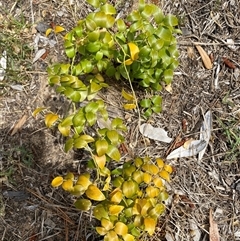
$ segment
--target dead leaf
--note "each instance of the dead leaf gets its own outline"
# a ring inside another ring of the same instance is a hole
[[[212,209],[210,209],[209,216],[209,222],[210,226],[209,231],[209,241],[219,241],[220,239],[218,230],[218,226],[216,222],[213,219],[212,213]]]
[[[187,54],[190,59],[194,59],[194,51],[192,47],[187,47]]]
[[[183,157],[188,157],[196,155],[202,150],[205,148],[206,144],[206,142],[202,140],[190,140],[192,141],[184,146],[187,146],[187,149],[183,146],[180,147],[171,152],[166,158],[167,159],[171,159]]]
[[[27,119],[28,116],[27,115],[23,115],[22,117],[13,128],[12,133],[11,131],[11,136],[12,136],[20,130],[25,123]]]
[[[205,149],[204,147],[199,153],[198,158],[199,162],[202,158],[205,152],[211,136],[212,122],[212,114],[210,109],[204,116],[204,120],[200,129],[200,140],[204,140],[206,143]]]
[[[160,128],[155,128],[151,125],[146,123],[140,126],[140,133],[146,137],[150,138],[151,139],[163,142],[170,143],[172,140],[172,138],[168,137],[167,133],[164,129]]]
[[[172,89],[171,83],[165,86],[165,90],[172,94],[173,90]]]
[[[2,54],[2,57],[0,59],[0,81],[2,81],[4,79],[5,73],[7,66],[7,54],[5,50],[4,50]]]
[[[235,69],[236,67],[233,62],[231,62],[228,58],[224,57],[222,58],[225,65],[231,69]]]
[[[44,48],[39,50],[36,52],[36,53],[34,58],[32,62],[34,63],[39,59],[46,53],[46,49]]]
[[[208,55],[202,47],[198,45],[196,45],[196,47],[201,57],[204,64],[205,68],[210,69],[212,69],[213,65],[211,61],[211,60]]]

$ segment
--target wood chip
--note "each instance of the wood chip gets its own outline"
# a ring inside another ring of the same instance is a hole
[[[205,68],[210,69],[212,69],[213,65],[210,58],[203,48],[201,46],[197,45],[196,46],[196,47],[198,51],[201,56],[203,63],[205,67]]]
[[[11,133],[11,137],[12,136],[18,132],[22,127],[25,123],[27,119],[28,116],[27,115],[23,115],[21,119],[15,124]]]
[[[209,232],[209,241],[220,241],[218,229],[218,225],[217,224],[213,219],[212,213],[212,209],[210,209],[209,216],[209,221],[210,225]]]

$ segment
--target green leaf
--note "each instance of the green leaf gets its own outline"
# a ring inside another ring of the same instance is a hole
[[[84,125],[86,120],[85,117],[84,113],[81,109],[77,114],[75,114],[72,120],[73,126],[75,127],[79,126],[83,126]]]
[[[105,140],[97,140],[95,143],[96,151],[98,155],[98,156],[102,156],[105,155],[106,151],[107,153],[108,147],[108,142]]]
[[[148,118],[149,117],[152,115],[152,110],[153,109],[149,108],[144,112],[144,116]]]
[[[172,26],[177,26],[178,25],[178,21],[177,17],[171,14],[168,14],[164,19],[164,21],[165,25]]]
[[[92,81],[90,85],[90,93],[95,93],[102,89],[101,85],[97,84],[96,82]]]
[[[93,31],[97,28],[97,25],[94,20],[94,13],[90,13],[86,18],[86,26],[88,30]]]
[[[90,61],[86,59],[82,60],[80,62],[82,69],[84,73],[90,73],[93,69],[94,68],[91,62],[92,61]]]
[[[145,0],[139,0],[139,2],[138,7],[139,11],[143,11],[146,4],[145,5]]]
[[[106,134],[112,145],[117,145],[119,142],[119,135],[117,131],[115,130],[108,130]]]
[[[70,48],[65,48],[65,51],[68,58],[73,58],[75,55],[76,54],[75,49],[74,47],[68,47]]]
[[[92,204],[90,200],[86,199],[78,199],[74,204],[75,207],[80,210],[84,211],[88,211],[91,207]]]
[[[150,109],[152,109],[154,113],[160,113],[162,111],[162,107],[160,106],[154,106]]]
[[[80,138],[82,137],[79,137],[75,139],[74,142],[74,147],[80,149],[85,148],[87,146],[87,142],[84,140]]]
[[[140,15],[139,11],[133,11],[128,15],[127,19],[128,21],[135,22],[142,19],[141,14]]]
[[[88,103],[84,109],[86,113],[89,112],[96,113],[98,111],[99,105],[97,102],[91,102],[89,103]]]
[[[164,74],[164,81],[167,85],[171,83],[173,78],[173,70],[171,69],[166,69],[163,74]]]
[[[102,59],[103,57],[103,52],[102,51],[98,51],[96,54],[95,59],[98,61]]]
[[[100,0],[86,0],[89,4],[96,8],[99,8],[100,4]]]
[[[99,220],[101,220],[103,218],[108,219],[108,212],[107,212],[102,204],[98,204],[93,210],[94,217]]]
[[[96,123],[97,119],[97,115],[96,114],[91,112],[87,112],[85,115],[86,119],[90,126],[92,126]]]
[[[117,27],[119,32],[122,32],[126,30],[126,26],[125,22],[121,19],[118,19],[117,22]]]
[[[117,147],[113,146],[114,145],[109,145],[107,150],[106,153],[111,159],[116,161],[120,161],[121,155]]]
[[[95,141],[94,138],[89,135],[83,134],[85,135],[81,135],[80,138],[88,143],[94,142]]]
[[[153,14],[155,22],[158,24],[159,24],[163,21],[164,17],[164,15],[161,9],[160,8],[156,8]]]
[[[151,100],[149,99],[142,99],[140,102],[140,106],[144,108],[149,108],[151,105]]]
[[[74,102],[79,102],[81,97],[80,93],[77,91],[76,91],[70,87],[65,87],[64,94],[65,95]]]
[[[94,42],[95,42],[99,39],[100,33],[100,31],[98,30],[94,30],[96,31],[93,31],[89,33],[88,32],[88,37],[89,41]]]
[[[130,32],[134,33],[135,32],[136,32],[140,29],[142,28],[143,24],[141,20],[138,21],[134,23],[130,26]]]
[[[71,138],[69,139],[65,142],[64,151],[67,152],[71,149],[73,148],[73,146],[74,140]]]
[[[156,106],[158,106],[162,104],[162,97],[158,95],[156,95],[151,98],[152,103]]]
[[[122,190],[125,197],[127,198],[131,198],[135,195],[136,195],[139,189],[137,182],[136,182],[133,180],[129,180],[124,182],[123,182],[122,186]]]
[[[162,26],[158,28],[155,33],[156,33],[156,34],[159,38],[165,40],[163,41],[170,42],[172,39],[172,34],[170,30],[168,28],[164,27],[162,27]]]
[[[93,42],[95,43],[91,42],[87,44],[86,47],[87,51],[91,53],[95,53],[98,52],[101,47],[101,44],[98,42]]]
[[[92,184],[88,186],[88,188],[85,193],[87,197],[93,200],[98,201],[102,201],[106,199],[104,195],[98,188],[98,187]]]
[[[154,9],[153,5],[148,4],[146,5],[145,6],[142,12],[141,11],[141,16],[146,19],[148,20],[150,18],[154,11]]]
[[[107,3],[103,5],[100,7],[100,11],[101,9],[104,13],[112,15],[112,14],[116,14],[116,9],[110,4]]]

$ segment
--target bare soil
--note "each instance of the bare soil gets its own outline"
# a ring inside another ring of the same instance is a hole
[[[240,155],[239,129],[240,87],[239,81],[240,55],[240,0],[230,0],[207,1],[197,0],[189,1],[151,0],[167,13],[178,15],[183,34],[177,37],[180,54],[179,60],[180,64],[176,71],[172,85],[172,94],[164,89],[161,94],[164,100],[162,113],[152,117],[148,122],[155,126],[164,128],[172,138],[181,140],[198,136],[204,113],[211,109],[213,116],[213,123],[211,139],[203,159],[199,162],[197,157],[184,158],[168,161],[174,168],[171,182],[168,186],[170,197],[167,203],[167,212],[160,220],[155,235],[143,239],[148,240],[185,241],[189,240],[198,241],[209,240],[209,212],[213,209],[213,217],[218,225],[220,240],[240,240],[240,186],[237,182],[240,177],[239,159]],[[46,58],[37,60],[30,68],[21,70],[25,77],[21,92],[12,88],[5,82],[0,85],[0,235],[1,241],[80,240],[100,240],[94,232],[94,221],[89,214],[79,212],[73,205],[74,199],[62,191],[51,188],[50,183],[55,176],[70,171],[78,173],[86,159],[86,154],[82,152],[63,153],[63,140],[55,131],[46,129],[42,118],[33,119],[32,113],[37,106],[48,106],[59,113],[63,113],[68,103],[56,94],[48,85],[46,67],[51,63],[64,60],[62,35],[50,37],[57,42],[52,48],[47,47],[49,52]],[[28,24],[23,41],[31,47],[37,34],[44,36],[44,32],[52,23],[63,26],[69,30],[91,10],[85,1],[76,0],[72,6],[68,3],[72,1],[23,0],[15,1],[0,1],[0,19],[7,19],[11,16],[16,19],[24,18]],[[128,126],[127,145],[131,156],[148,155],[165,157],[171,145],[155,141],[147,140],[148,146],[143,146],[143,138],[137,129],[138,115],[134,112],[123,112],[119,93],[120,87],[106,90],[103,97],[108,103],[112,116],[123,116]],[[214,65],[212,69],[206,69],[198,52],[195,47],[195,42],[202,46],[207,53],[212,56]],[[123,14],[136,6],[136,1],[112,1]],[[21,129],[14,134],[12,132],[17,123],[25,114],[27,119]],[[223,56],[232,62],[235,68],[224,61]],[[42,22],[42,32],[35,29]],[[231,133],[235,133],[236,139],[230,139]],[[35,58],[33,50],[31,58]],[[217,70],[218,64],[220,68],[219,74]],[[183,121],[188,124],[183,127]]]

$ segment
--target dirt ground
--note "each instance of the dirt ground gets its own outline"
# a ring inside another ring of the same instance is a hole
[[[217,224],[221,241],[240,240],[240,172],[239,162],[240,156],[240,79],[239,75],[240,63],[240,0],[213,0],[209,1],[199,0],[186,1],[182,0],[152,0],[151,2],[158,5],[166,13],[178,15],[182,35],[177,36],[179,52],[179,66],[175,72],[171,93],[165,90],[161,92],[163,99],[163,112],[154,116],[148,121],[154,126],[164,128],[173,139],[198,138],[203,115],[211,109],[213,120],[210,143],[201,162],[195,157],[168,160],[175,170],[168,186],[170,197],[168,201],[166,214],[160,218],[158,227],[154,235],[142,239],[154,241],[160,240],[173,241],[209,241],[209,212],[213,210],[213,218]],[[21,38],[22,46],[28,45],[30,50],[25,58],[27,64],[22,66],[15,79],[0,81],[0,237],[2,241],[55,241],[100,240],[94,232],[92,216],[74,209],[73,198],[60,190],[51,189],[50,182],[56,175],[64,174],[68,171],[78,172],[86,159],[85,153],[80,152],[76,153],[72,152],[66,154],[63,150],[63,141],[59,134],[46,128],[42,119],[31,117],[35,107],[46,106],[61,113],[67,103],[48,86],[46,67],[50,64],[63,59],[62,44],[62,35],[48,37],[55,41],[52,47],[46,46],[49,55],[32,63],[34,56],[34,40],[37,34],[43,37],[46,30],[52,23],[63,26],[66,30],[70,30],[80,18],[84,17],[90,10],[88,4],[82,0],[69,1],[39,0],[0,0],[0,28],[12,34],[13,26],[1,27],[1,21],[9,21],[13,18],[19,21],[24,18],[26,25],[24,30],[14,37]],[[104,97],[107,101],[113,116],[124,116],[129,130],[126,142],[134,156],[140,155],[165,156],[171,145],[149,140],[147,148],[141,145],[143,138],[137,129],[138,115],[134,112],[128,113],[123,111],[117,98],[122,87],[107,90]],[[206,69],[195,46],[196,41],[212,57],[213,69]],[[121,1],[115,0],[111,2],[117,6],[119,12],[124,13],[136,5],[135,1]],[[19,120],[27,118],[21,129],[14,134],[14,129]],[[4,40],[0,31],[0,55],[4,50]],[[43,42],[38,42],[39,48],[45,47]]]

